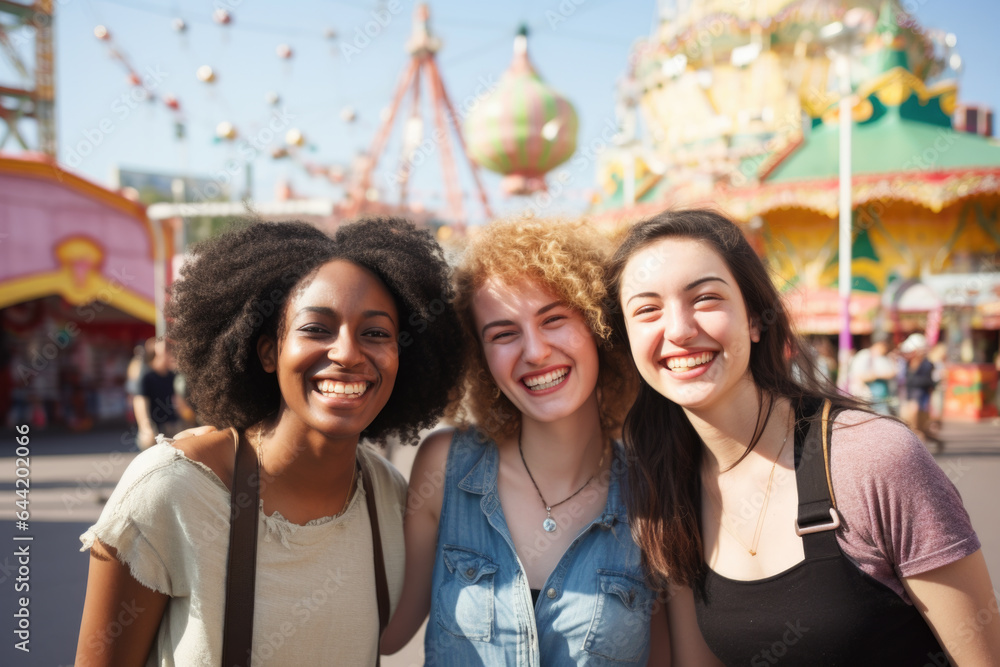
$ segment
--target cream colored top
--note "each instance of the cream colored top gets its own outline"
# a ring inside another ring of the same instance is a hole
[[[80,537],[85,551],[98,539],[115,550],[139,583],[170,596],[146,667],[219,666],[221,659],[226,564],[229,538],[230,492],[209,467],[190,459],[164,440],[139,455],[127,468],[96,524]],[[372,665],[376,662],[378,619],[371,533],[363,487],[359,484],[343,515],[318,519],[301,526],[289,522],[278,513],[259,517],[252,665]],[[376,498],[392,611],[400,599],[404,570],[403,512],[407,483],[397,470],[364,444],[357,449],[370,470]]]

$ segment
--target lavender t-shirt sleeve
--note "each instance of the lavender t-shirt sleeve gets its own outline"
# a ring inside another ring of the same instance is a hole
[[[981,546],[956,488],[916,436],[901,423],[858,411],[845,411],[837,417],[831,441],[831,477],[843,527],[837,531],[841,549],[860,569],[899,594],[906,602],[911,603],[899,579],[929,571],[957,561],[979,550]]]

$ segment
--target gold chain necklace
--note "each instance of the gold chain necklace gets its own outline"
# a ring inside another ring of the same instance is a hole
[[[263,427],[259,426],[254,430],[253,434],[256,440],[255,447],[258,459],[259,473],[258,479],[262,481],[267,474],[264,468],[263,461],[264,452],[263,439]],[[349,507],[358,473],[361,464],[356,453],[351,479],[349,484],[346,498],[343,505],[333,518],[340,518]],[[263,484],[260,484],[260,502],[263,503]],[[249,437],[250,433],[248,428],[247,434]]]
[[[721,496],[712,490],[706,488],[711,499],[716,502],[719,510],[722,527],[753,557],[757,555],[757,550],[762,532],[763,523],[768,505],[777,463],[784,449],[787,442],[789,432],[787,430],[781,446],[772,464],[762,506],[758,516],[751,545],[747,545],[737,533],[735,525],[730,527],[730,520],[723,507]]]
[[[518,446],[522,462],[529,477],[545,507],[547,514],[546,518],[541,525],[546,532],[553,532],[559,527],[551,515],[551,510],[556,507],[568,501],[577,495],[586,488],[595,477],[598,472],[603,469],[604,461],[609,447],[605,447],[596,472],[590,476],[584,484],[575,492],[560,502],[550,505],[546,501],[543,496],[528,467],[522,451],[521,434],[519,431],[518,438]]]

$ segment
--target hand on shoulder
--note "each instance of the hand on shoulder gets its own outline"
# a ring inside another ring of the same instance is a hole
[[[175,439],[172,445],[190,459],[203,464],[211,469],[227,487],[231,489],[231,481],[234,467],[236,443],[232,429],[214,430],[214,427],[200,427],[187,432],[200,430],[201,434],[196,435],[189,433],[183,437]]]

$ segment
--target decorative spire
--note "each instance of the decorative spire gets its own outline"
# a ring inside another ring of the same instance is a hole
[[[909,70],[909,63],[906,51],[907,47],[907,39],[903,28],[899,23],[900,14],[896,10],[892,0],[884,0],[881,7],[874,31],[877,40],[874,52],[867,58],[870,71],[870,75],[876,76],[897,67]]]
[[[513,60],[508,71],[518,74],[525,72],[534,72],[528,56],[528,41],[529,29],[526,24],[522,24],[519,28],[514,39],[513,52]]]
[[[421,3],[416,6],[414,13],[413,31],[406,47],[408,52],[415,57],[421,57],[437,53],[441,47],[441,40],[431,33],[429,22],[429,6],[425,3]]]

